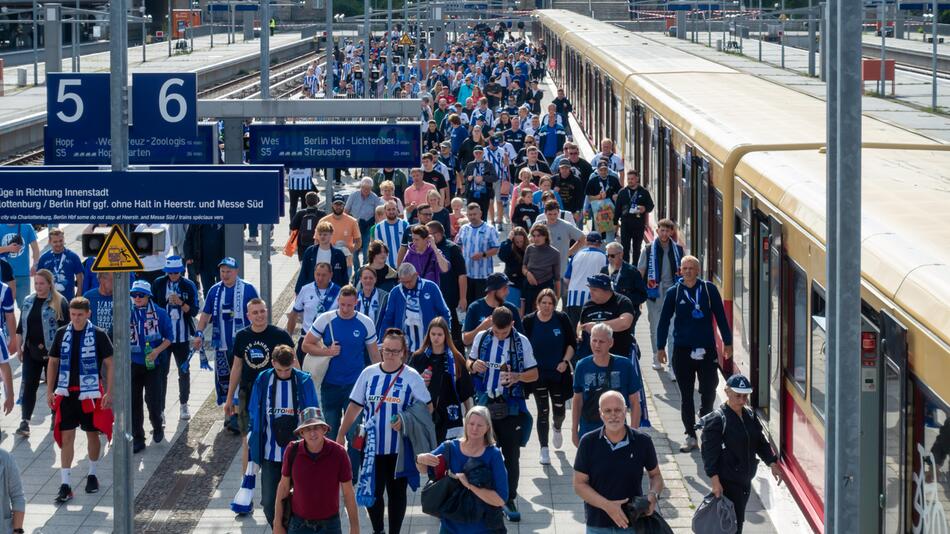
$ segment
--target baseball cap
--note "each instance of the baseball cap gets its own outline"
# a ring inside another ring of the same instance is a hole
[[[340,194],[335,194],[333,198],[333,203],[338,203],[336,202],[344,203],[346,202],[346,198],[344,195]]]
[[[166,260],[165,265],[163,269],[165,273],[183,273],[185,270],[184,263],[181,257],[176,255],[177,256],[169,256]]]
[[[503,273],[497,273],[497,272],[489,275],[486,281],[486,291],[492,291],[497,290],[508,285],[509,280],[507,276]]]
[[[559,163],[558,167],[571,167],[571,165],[570,161],[566,158],[562,158]]]
[[[607,274],[599,273],[594,275],[587,278],[588,285],[591,289],[598,288],[596,289],[610,290],[612,289],[610,277]]]
[[[139,293],[144,293],[150,297],[152,296],[151,287],[150,283],[144,280],[136,280],[132,285],[130,289],[130,294]]]
[[[586,234],[586,239],[588,243],[598,243],[598,244],[602,242],[602,237],[600,232],[595,231],[591,231]]]
[[[741,374],[734,374],[726,382],[727,387],[736,393],[741,394],[750,394],[754,391],[751,383],[747,377]]]
[[[481,145],[475,145],[472,150],[474,151],[472,152],[482,152],[484,151],[484,147]]]
[[[299,423],[294,432],[298,434],[307,427],[321,425],[325,426],[329,431],[331,427],[324,419],[321,408],[315,407],[309,407],[302,410],[299,416]]]
[[[602,159],[598,163],[597,168],[605,168],[609,167],[609,166],[607,161]]]
[[[228,267],[234,269],[238,269],[238,263],[236,259],[232,257],[224,257],[218,264],[219,267],[223,266]]]

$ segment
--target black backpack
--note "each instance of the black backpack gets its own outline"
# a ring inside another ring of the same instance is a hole
[[[302,244],[313,244],[315,241],[316,228],[319,222],[318,214],[314,211],[306,210],[301,219],[298,233],[299,239]]]

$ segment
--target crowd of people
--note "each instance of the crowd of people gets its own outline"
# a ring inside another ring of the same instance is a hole
[[[650,426],[635,329],[646,305],[654,370],[668,368],[682,395],[683,453],[699,448],[693,389],[699,383],[703,461],[714,494],[732,499],[741,522],[758,456],[777,474],[776,459],[753,412],[745,406],[752,386],[742,375],[729,378],[726,405],[713,408],[718,377],[717,326],[727,359],[731,354],[731,333],[717,286],[700,278],[700,262],[676,242],[676,224],[668,219],[657,220],[655,238],[643,245],[655,203],[607,138],[591,162],[581,157],[567,121],[572,106],[561,91],[549,106],[541,106],[546,50],[502,31],[472,31],[432,58],[426,71],[410,68],[387,74],[386,96],[422,96],[426,146],[419,168],[368,173],[353,193],[333,196],[330,213],[322,212],[313,169],[288,169],[291,241],[301,266],[284,329],[250,282],[239,277],[239,259],[224,256],[221,225],[169,226],[169,249],[151,259],[131,287],[132,408],[133,452],[146,449],[145,409],[154,443],[163,442],[166,389],[172,361],[178,371],[180,418],[187,421],[192,353],[210,370],[228,429],[244,437],[244,480],[231,508],[239,514],[251,513],[258,478],[264,515],[275,533],[341,532],[340,493],[351,533],[359,532],[358,506],[366,507],[374,533],[400,533],[410,491],[447,471],[455,482],[454,506],[441,512],[443,532],[504,532],[506,520],[517,523],[521,451],[536,431],[543,466],[551,463],[551,449],[562,449],[566,432],[576,447],[574,486],[585,503],[587,532],[633,532],[633,521],[654,514],[664,486],[652,440],[641,428]],[[13,407],[11,356],[22,361],[20,436],[29,436],[39,384],[45,381],[62,468],[58,504],[72,499],[75,428],[86,432],[89,459],[84,491],[96,493],[102,434],[110,438],[113,387],[112,275],[90,273],[87,262],[65,248],[62,230],[49,230],[50,251],[40,255],[32,226],[2,226],[0,301],[4,328],[0,367],[9,414]],[[361,82],[358,45],[339,63],[341,89]],[[370,58],[381,59],[381,43],[374,42]],[[536,418],[528,408],[533,395]]]

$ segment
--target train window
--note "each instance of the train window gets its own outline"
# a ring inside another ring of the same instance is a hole
[[[912,528],[906,531],[921,532],[946,532],[950,510],[948,510],[948,495],[950,491],[945,483],[944,464],[946,460],[950,435],[950,411],[929,388],[913,381],[915,393],[914,411],[920,416],[914,418],[914,436],[913,465],[916,472],[913,473],[912,502],[915,509]]]
[[[810,371],[811,381],[809,397],[813,410],[824,419],[827,389],[826,367],[827,363],[827,321],[825,291],[816,284],[813,284],[811,295],[811,352]]]
[[[723,281],[723,264],[722,259],[723,241],[723,237],[722,233],[724,212],[722,191],[717,190],[713,190],[712,223],[710,229],[710,265],[713,266],[713,272],[716,278],[721,282]]]
[[[741,343],[746,351],[751,351],[753,326],[752,319],[752,304],[753,266],[752,262],[753,256],[752,246],[755,246],[752,237],[752,207],[751,198],[743,192],[741,196],[741,213],[740,220],[741,240],[736,242],[735,258],[737,269],[741,264],[741,277],[737,276],[734,287],[737,298],[741,294],[742,304],[741,310],[737,311],[733,317],[740,318]]]
[[[790,341],[789,345],[791,349],[788,362],[788,373],[801,394],[805,395],[807,367],[807,334],[808,330],[807,291],[807,278],[805,273],[795,262],[789,261],[791,282],[791,302],[792,310],[788,315],[790,319],[789,331]]]

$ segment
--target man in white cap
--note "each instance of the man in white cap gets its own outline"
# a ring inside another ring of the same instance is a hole
[[[133,453],[141,452],[145,447],[144,419],[143,400],[148,409],[154,443],[158,443],[164,440],[164,420],[161,403],[161,378],[158,369],[163,359],[168,359],[163,353],[171,344],[172,333],[170,320],[167,312],[152,302],[151,286],[146,280],[136,280],[129,291],[132,301],[130,332],[131,359],[132,365],[131,377],[132,403]]]
[[[194,283],[183,276],[185,268],[182,258],[178,256],[169,256],[164,267],[165,275],[156,279],[153,285],[153,300],[157,306],[162,308],[168,313],[172,330],[171,345],[169,349],[170,356],[173,355],[178,371],[180,414],[182,420],[190,419],[188,404],[190,389],[189,364],[190,348],[188,342],[190,337],[194,332],[194,319],[199,313],[197,288]],[[171,357],[164,359],[159,370],[161,377],[161,405],[163,413],[165,407],[168,375],[170,368]]]

